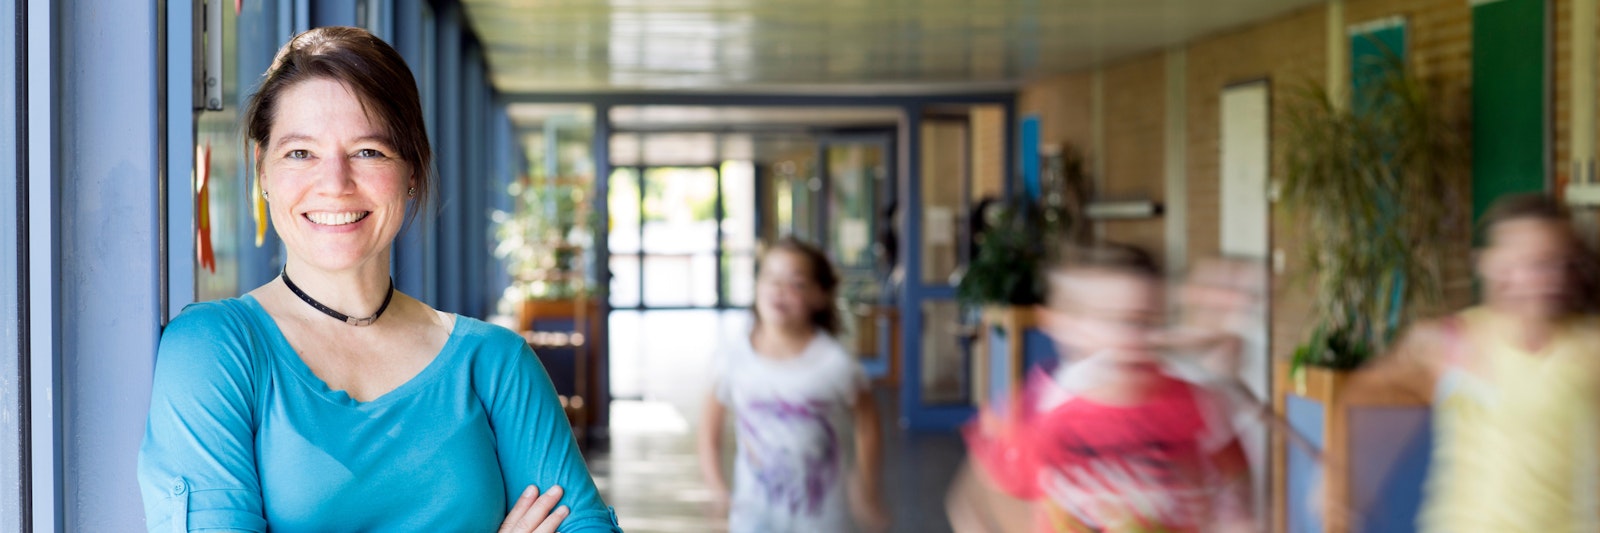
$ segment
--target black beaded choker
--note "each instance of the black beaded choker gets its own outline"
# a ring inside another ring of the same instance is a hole
[[[321,303],[309,296],[290,280],[285,268],[281,276],[286,285],[290,290],[307,304],[329,316],[354,326],[368,326],[375,322],[384,312],[392,299],[394,292],[394,284],[391,276],[388,292],[382,304],[372,316],[364,318],[354,318],[339,312]]]

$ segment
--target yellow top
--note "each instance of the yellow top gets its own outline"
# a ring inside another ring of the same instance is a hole
[[[1600,322],[1589,318],[1569,320],[1560,326],[1548,345],[1534,353],[1513,345],[1514,334],[1504,320],[1482,307],[1462,311],[1455,358],[1435,391],[1435,453],[1419,530],[1434,533],[1486,532],[1513,533],[1600,532],[1600,459],[1600,408]]]

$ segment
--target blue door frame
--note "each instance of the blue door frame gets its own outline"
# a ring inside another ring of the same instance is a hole
[[[821,201],[817,201],[814,234],[818,236],[816,244],[826,250],[831,244],[827,224],[834,219],[831,204],[835,176],[832,175],[828,156],[829,148],[838,145],[876,145],[883,153],[886,176],[898,176],[895,131],[891,129],[874,133],[818,134],[817,167],[822,182]],[[893,343],[886,337],[877,342],[875,357],[859,360],[870,378],[877,379],[885,377],[891,369],[889,350]],[[875,217],[883,203],[881,197],[886,196],[892,199],[897,199],[898,178],[887,180],[888,186],[875,191]],[[886,300],[881,296],[878,305],[892,304],[895,300]],[[880,294],[891,296],[884,285]],[[887,280],[880,280],[885,286]]]

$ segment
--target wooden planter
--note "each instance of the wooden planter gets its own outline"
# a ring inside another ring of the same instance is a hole
[[[980,343],[984,348],[975,359],[973,381],[973,398],[982,401],[993,400],[996,395],[1015,390],[1022,382],[1026,369],[1035,364],[1056,359],[1056,351],[1052,341],[1038,329],[1037,312],[1035,306],[992,306],[983,308],[981,324]]]
[[[1275,530],[1293,533],[1402,532],[1414,531],[1432,446],[1429,406],[1410,398],[1377,396],[1355,399],[1330,409],[1340,397],[1351,372],[1321,368],[1307,368],[1303,380],[1290,380],[1286,365],[1278,365],[1276,410],[1295,430],[1322,449],[1326,464],[1346,465],[1341,469],[1326,472],[1314,457],[1284,439],[1274,439],[1273,492]],[[1308,504],[1321,476],[1325,476],[1331,510],[1348,510],[1315,516]]]
[[[600,313],[599,302],[582,298],[549,300],[530,299],[523,302],[518,311],[517,326],[545,367],[560,398],[580,444],[588,444],[590,429],[606,424],[606,389],[605,385],[606,337],[605,323]]]

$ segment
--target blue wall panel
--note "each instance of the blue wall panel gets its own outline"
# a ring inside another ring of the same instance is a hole
[[[1360,459],[1351,461],[1350,481],[1352,504],[1360,512],[1362,527],[1355,530],[1368,533],[1415,532],[1415,518],[1421,507],[1422,495],[1431,457],[1432,447],[1430,411],[1422,407],[1364,407],[1351,409],[1348,424],[1352,437],[1350,444],[1350,457]]]
[[[465,48],[462,87],[463,100],[462,133],[463,174],[459,176],[461,188],[458,238],[463,242],[462,259],[462,314],[482,318],[487,310],[485,294],[487,283],[487,272],[485,251],[487,215],[485,209],[488,191],[487,168],[489,150],[486,135],[486,90],[487,70],[481,47],[470,41]]]
[[[18,230],[26,224],[20,207],[26,179],[0,180],[0,224],[6,227],[0,230],[0,531],[21,531],[22,498],[21,465],[22,406],[20,393],[22,342],[22,301],[18,290],[21,280],[22,242]],[[19,151],[18,109],[24,108],[15,82],[0,83],[0,148],[0,175],[23,176]],[[0,39],[0,78],[12,80],[25,78],[14,39]],[[14,0],[0,0],[0,35],[18,35],[17,5]]]
[[[142,520],[142,506],[136,481],[134,459],[143,434],[161,311],[159,255],[160,245],[157,186],[161,148],[158,135],[159,111],[156,10],[144,2],[57,1],[50,64],[56,65],[53,106],[31,109],[54,120],[54,136],[29,141],[52,147],[53,183],[37,185],[55,188],[55,205],[36,206],[29,214],[34,224],[54,226],[52,242],[31,242],[32,253],[53,255],[53,269],[33,273],[53,288],[32,293],[30,298],[55,300],[51,314],[31,318],[50,325],[60,389],[55,391],[60,425],[57,493],[35,493],[35,499],[56,503],[65,531],[125,531]],[[51,516],[35,516],[35,526],[51,524]]]
[[[356,0],[317,0],[312,2],[311,17],[311,27],[340,26],[355,26],[357,21],[356,6]]]
[[[1288,449],[1287,471],[1285,475],[1287,482],[1287,514],[1288,531],[1295,533],[1321,533],[1321,523],[1306,505],[1312,490],[1319,482],[1322,470],[1318,460],[1299,447],[1290,445]],[[1322,403],[1289,394],[1286,406],[1288,422],[1292,428],[1320,449],[1324,448],[1325,439],[1323,433],[1325,411]]]
[[[461,234],[464,210],[462,199],[465,189],[463,185],[465,151],[460,137],[463,109],[462,51],[464,19],[458,5],[450,4],[441,8],[438,14],[438,66],[437,77],[438,97],[436,104],[438,123],[435,147],[437,155],[438,181],[435,234],[437,269],[435,307],[448,312],[466,313],[463,297],[465,290],[461,258],[466,252]]]
[[[1041,171],[1039,146],[1040,140],[1040,118],[1036,115],[1027,115],[1021,121],[1019,127],[1020,131],[1017,151],[1022,179],[1022,187],[1027,199],[1031,201],[1039,199],[1041,194]]]
[[[435,303],[427,293],[425,277],[427,273],[426,265],[430,259],[426,252],[431,238],[431,214],[427,212],[425,206],[417,206],[418,214],[403,230],[396,240],[393,256],[392,271],[398,290],[430,304]],[[425,39],[424,35],[436,31],[423,15],[423,0],[395,0],[394,5],[394,35],[391,40],[396,48],[406,60],[419,86],[425,112],[428,107],[428,89],[431,85],[425,78],[432,70],[426,66],[425,43],[432,39]],[[430,143],[436,141],[431,128],[429,134]]]

